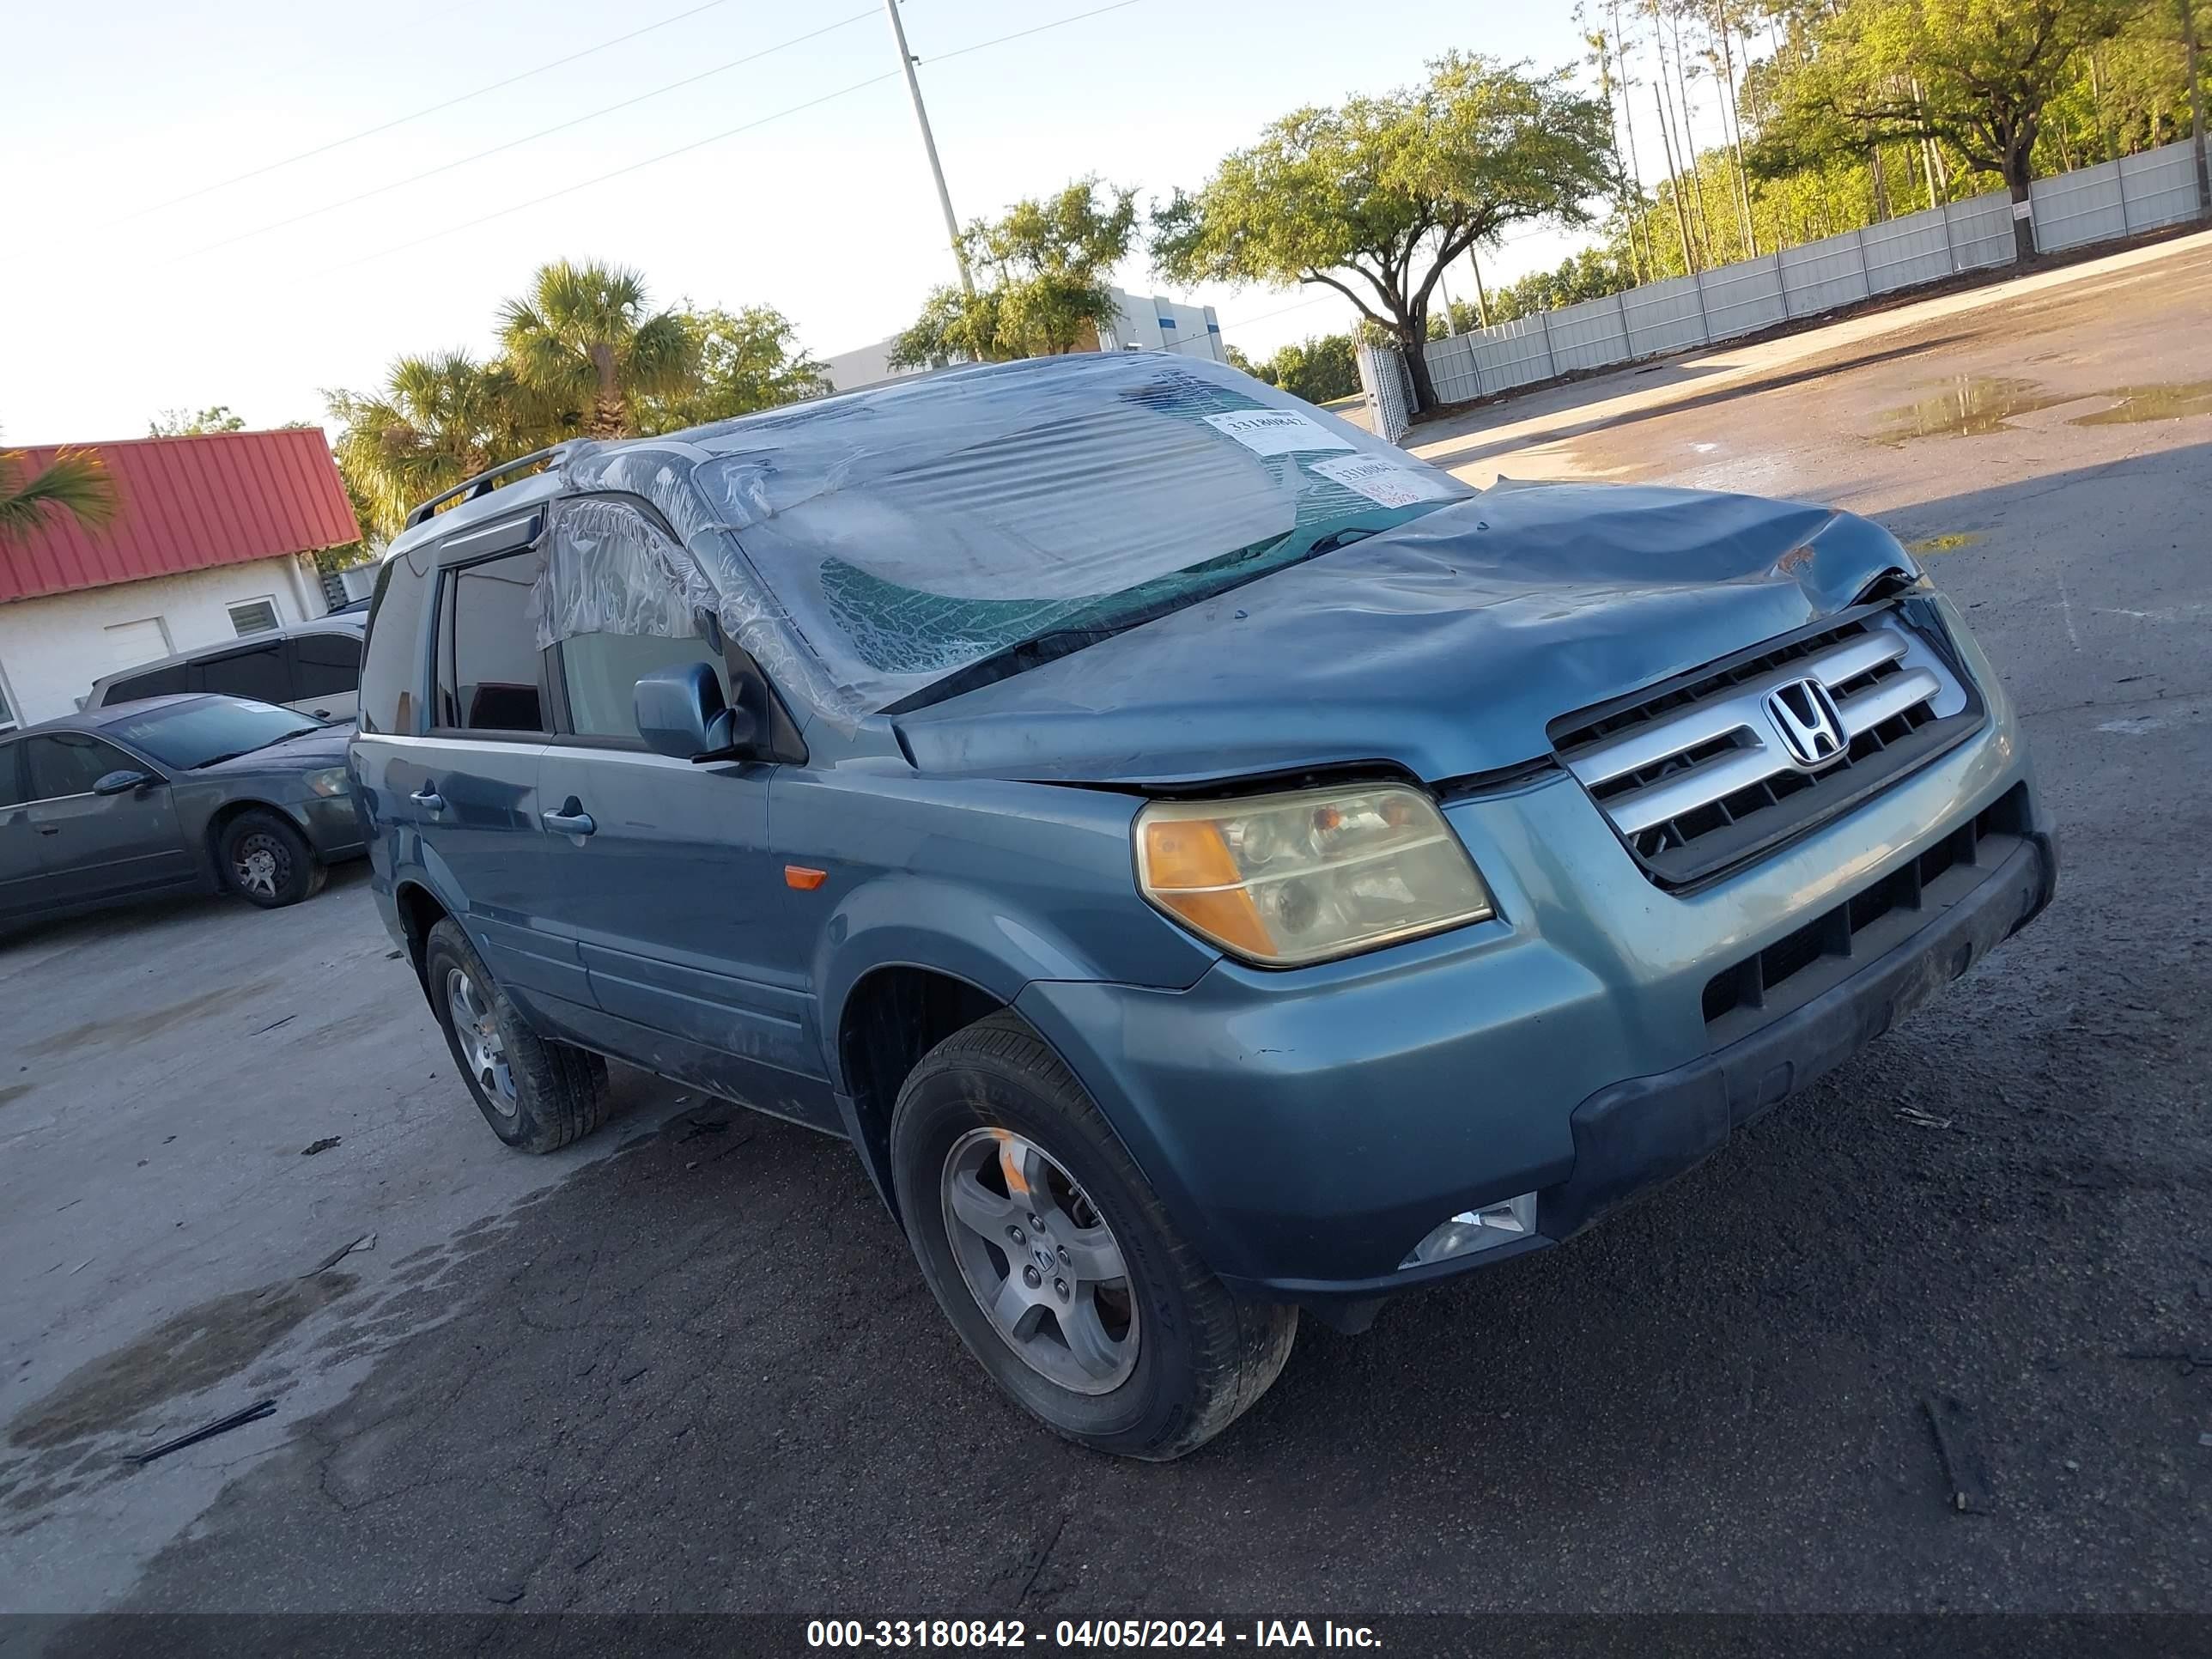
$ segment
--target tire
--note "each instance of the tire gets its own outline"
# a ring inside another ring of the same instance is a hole
[[[971,1354],[1008,1395],[1057,1433],[1097,1450],[1149,1461],[1171,1461],[1210,1441],[1256,1401],[1279,1376],[1296,1337],[1297,1310],[1233,1298],[1181,1237],[1150,1187],[1072,1073],[1018,1015],[1001,1012],[950,1036],[921,1060],[902,1089],[890,1129],[890,1163],[899,1207],[927,1283]],[[1072,1301],[1055,1276],[1024,1292],[1012,1289],[1017,1271],[1052,1260],[1102,1264],[1097,1285],[1112,1286],[1111,1263],[1124,1268],[1118,1289],[1089,1290],[1071,1268]],[[1042,1303],[1033,1318],[1005,1329],[985,1308],[994,1274],[1001,1308],[1008,1297]],[[1028,1216],[1040,1167],[1049,1179],[1049,1204]],[[952,1217],[960,1201],[995,1224],[978,1229]],[[1012,1155],[1025,1171],[1020,1188],[1002,1164],[992,1164]]]
[[[490,975],[459,925],[448,918],[434,925],[425,942],[424,979],[426,992],[463,1079],[490,1128],[507,1146],[535,1154],[556,1151],[600,1127],[609,1112],[606,1061],[595,1054],[539,1036]],[[460,1005],[481,1010],[483,1024],[465,1029],[456,1025]]]
[[[241,813],[224,825],[218,839],[218,857],[224,884],[229,891],[261,908],[276,908],[298,902],[321,890],[328,874],[300,831],[282,816],[261,809]]]

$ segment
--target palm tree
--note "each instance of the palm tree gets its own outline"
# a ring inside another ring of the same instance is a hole
[[[23,451],[0,452],[0,541],[26,541],[55,512],[68,515],[88,529],[102,527],[112,520],[119,506],[113,483],[100,457],[88,451],[63,449],[41,470],[25,477]]]
[[[696,347],[678,312],[647,313],[647,288],[641,274],[628,268],[559,261],[539,268],[528,297],[509,301],[501,311],[501,343],[521,383],[568,407],[589,410],[585,430],[596,438],[634,435],[632,398],[672,395],[689,387]]]
[[[481,364],[463,350],[395,360],[383,390],[364,395],[334,390],[325,394],[330,414],[345,428],[333,447],[342,471],[364,506],[373,529],[387,537],[398,533],[410,507],[496,465],[575,432],[577,418],[520,383],[505,363]]]

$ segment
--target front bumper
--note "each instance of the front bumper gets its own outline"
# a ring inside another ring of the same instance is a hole
[[[1261,1299],[1296,1301],[1345,1328],[1358,1328],[1382,1297],[1492,1264],[1568,1236],[1634,1194],[1692,1167],[1741,1124],[1835,1066],[2025,922],[2048,901],[2056,881],[2056,845],[2035,811],[2015,737],[2001,718],[1987,732],[1877,800],[1752,871],[1690,897],[1663,893],[1644,878],[1577,788],[1540,783],[1505,799],[1455,805],[1449,816],[1499,896],[1500,920],[1320,969],[1274,975],[1223,963],[1187,992],[1041,981],[1018,1003],[1090,1089],[1180,1225],[1232,1290]],[[1820,981],[1817,995],[1733,1041],[1734,1025],[1708,1024],[1702,995],[1715,974],[1897,873],[2003,799],[2017,808],[2014,824],[1945,888]],[[1539,1194],[1535,1233],[1470,1255],[1404,1268],[1413,1244],[1447,1217],[1531,1191]]]
[[[292,805],[291,811],[319,857],[325,861],[361,855],[366,849],[364,828],[353,797],[349,794],[329,797],[311,795]]]

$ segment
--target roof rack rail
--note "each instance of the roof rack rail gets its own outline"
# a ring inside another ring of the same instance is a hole
[[[431,519],[436,509],[456,498],[473,500],[493,490],[497,481],[520,470],[550,460],[570,446],[566,442],[539,449],[506,462],[438,494],[410,510],[404,520],[404,528],[410,529]]]

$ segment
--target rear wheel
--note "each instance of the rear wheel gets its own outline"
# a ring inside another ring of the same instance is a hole
[[[1158,1462],[1177,1457],[1211,1439],[1258,1400],[1279,1373],[1295,1338],[1296,1309],[1237,1301],[1201,1264],[1074,1078],[1019,1017],[1001,1012],[954,1034],[926,1056],[902,1088],[890,1135],[894,1187],[925,1278],[970,1352],[1007,1394],[1060,1434],[1101,1450]]]
[[[278,908],[300,902],[319,890],[328,875],[298,830],[274,812],[257,810],[243,812],[223,826],[219,840],[219,859],[226,884],[234,894],[261,908]]]
[[[486,1121],[503,1142],[523,1151],[544,1153],[564,1146],[600,1126],[608,1113],[606,1061],[597,1054],[539,1036],[493,978],[459,926],[448,918],[433,927],[425,942],[425,989],[462,1075]]]

